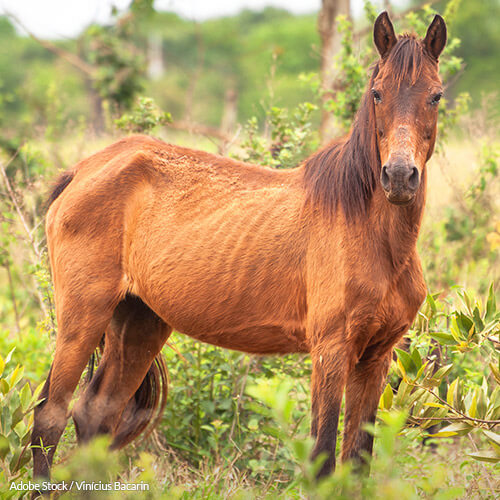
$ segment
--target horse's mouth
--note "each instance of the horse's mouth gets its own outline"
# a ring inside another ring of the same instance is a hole
[[[411,194],[405,196],[395,195],[390,192],[385,192],[385,195],[388,201],[393,204],[399,206],[407,206],[413,203],[415,196]]]

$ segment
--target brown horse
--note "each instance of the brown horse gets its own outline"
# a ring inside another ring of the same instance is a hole
[[[35,476],[47,475],[56,446],[66,424],[68,404],[89,358],[105,335],[103,359],[93,379],[71,412],[81,441],[103,432],[113,435],[113,447],[123,446],[142,431],[161,402],[162,363],[154,361],[173,329],[210,344],[257,354],[309,352],[312,359],[312,433],[316,440],[313,456],[327,454],[319,476],[333,470],[339,413],[344,390],[346,411],[342,458],[359,460],[372,451],[372,438],[361,426],[374,421],[393,346],[409,328],[427,292],[416,247],[426,195],[426,164],[434,149],[441,82],[438,73],[438,58],[446,42],[446,26],[440,15],[434,18],[423,41],[410,34],[397,38],[386,12],[377,17],[373,39],[380,55],[350,134],[319,151],[293,170],[274,170],[172,145],[144,136],[128,137],[82,161],[61,178],[52,195],[45,225],[54,282],[59,331],[54,360],[37,409],[32,439]]]

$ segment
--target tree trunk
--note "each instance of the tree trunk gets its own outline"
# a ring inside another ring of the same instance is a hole
[[[162,36],[158,33],[151,33],[148,37],[148,76],[152,79],[157,79],[161,77],[164,73],[163,48],[162,46],[163,42]]]
[[[82,72],[84,86],[89,100],[90,108],[90,119],[91,121],[90,126],[93,132],[97,135],[103,133],[106,127],[103,109],[103,103],[102,99],[94,85],[93,73]],[[77,55],[83,62],[85,59],[85,50],[83,37],[79,37],[77,41]]]
[[[197,60],[196,65],[190,79],[186,94],[184,114],[184,121],[189,122],[193,121],[193,112],[196,87],[204,67],[205,57],[205,45],[201,29],[199,23],[195,23],[195,34],[197,42]]]
[[[221,131],[225,133],[229,133],[234,132],[236,126],[237,120],[238,94],[234,86],[235,85],[230,84],[226,89],[225,93],[224,100],[223,114],[221,122]]]
[[[341,38],[337,29],[336,16],[343,15],[350,17],[350,0],[322,0],[322,6],[318,16],[318,29],[321,41],[321,77],[322,101],[323,105],[331,98],[336,76],[336,71],[334,67],[334,57],[340,49],[341,45]],[[334,136],[336,132],[332,115],[323,106],[320,129],[320,135],[322,143],[326,142]]]

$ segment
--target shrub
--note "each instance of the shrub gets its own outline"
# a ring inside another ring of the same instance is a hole
[[[31,451],[29,447],[31,432],[33,424],[33,415],[32,411],[38,399],[43,385],[39,385],[33,392],[27,380],[23,379],[24,367],[17,365],[6,373],[5,369],[9,366],[13,350],[4,358],[0,357],[0,484],[6,486],[11,482],[27,475],[27,467],[31,457]],[[10,495],[7,490],[4,494]]]

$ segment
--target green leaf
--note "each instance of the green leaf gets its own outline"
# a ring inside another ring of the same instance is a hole
[[[433,374],[432,379],[434,379],[438,381],[440,381],[449,373],[453,366],[453,364],[450,364],[443,366],[440,368]]]
[[[407,374],[405,369],[399,358],[397,360],[397,366],[400,372],[403,381],[407,380]]]
[[[472,426],[464,422],[456,422],[442,429],[435,434],[430,434],[430,436],[435,437],[447,437],[457,435],[465,435],[469,433],[473,428]]]
[[[383,409],[388,410],[392,407],[393,397],[393,393],[392,388],[390,384],[387,384],[381,396],[379,405]]]
[[[462,388],[462,384],[460,380],[457,381],[459,382],[455,385],[453,395],[453,405],[456,409],[461,411],[465,409],[463,407]]]
[[[437,309],[437,307],[434,298],[432,294],[428,294],[427,297],[427,302],[429,305],[433,313],[436,313]]]
[[[460,298],[461,298],[468,311],[471,311],[472,309],[472,305],[471,300],[466,291],[464,290],[460,293],[459,291],[458,294]]]
[[[29,443],[31,439],[32,427],[28,426],[25,428],[27,429],[24,435],[21,440],[21,446],[25,446]]]
[[[477,306],[474,308],[473,315],[474,323],[477,331],[480,332],[484,329],[484,323],[481,318],[480,315],[478,307]]]
[[[458,384],[459,379],[457,378],[449,385],[447,393],[447,402],[449,405],[453,405],[453,396],[455,389]]]
[[[454,315],[451,320],[450,331],[453,337],[456,341],[459,344],[461,340],[460,335],[460,331],[459,327],[457,323],[457,319]]]
[[[15,350],[15,347],[11,349],[11,350],[7,355],[4,361],[6,366],[10,361],[12,356]]]
[[[454,345],[456,344],[458,340],[451,334],[443,332],[434,332],[428,334],[435,340],[442,345]]]
[[[500,454],[499,454],[494,450],[481,450],[477,452],[469,453],[468,455],[476,460],[481,461],[483,461],[491,463],[496,463],[500,461]]]
[[[6,379],[0,379],[0,390],[4,395],[8,393],[10,388],[10,387]]]
[[[470,331],[472,327],[473,329],[474,324],[472,319],[465,315],[464,313],[460,312],[457,316],[457,324],[459,328],[461,334],[461,338],[466,341],[469,337]]]
[[[477,387],[475,391],[472,398],[471,403],[468,409],[468,415],[473,418],[475,418],[477,413],[477,402],[478,390]]]
[[[3,435],[0,435],[0,459],[4,459],[10,450],[9,441],[7,437]]]
[[[418,371],[422,366],[422,360],[419,352],[417,348],[415,348],[411,353],[411,358],[414,364]]]
[[[489,430],[483,429],[483,434],[493,443],[498,446],[500,446],[500,434],[498,434],[494,432]]]
[[[492,372],[498,384],[500,384],[500,371],[496,365],[492,362],[490,362],[489,365]]]
[[[487,405],[488,407],[486,395],[484,390],[481,386],[477,391],[478,396],[477,401],[477,411],[476,409],[477,418],[484,419],[486,415],[487,411]]]
[[[426,368],[429,362],[427,361],[423,364],[422,364],[416,375],[415,380],[418,380]],[[432,364],[434,364],[433,362]]]
[[[24,373],[24,367],[19,365],[18,364],[10,376],[9,383],[11,387],[13,387],[17,384],[22,377]]]
[[[18,467],[18,471],[19,470],[28,463],[31,459],[31,454],[27,448],[24,448],[24,450],[19,461]]]
[[[31,399],[31,390],[29,385],[26,381],[26,383],[23,387],[20,392],[20,399],[23,410],[24,412],[28,409]]]
[[[411,393],[406,402],[408,406],[412,406],[414,402],[419,400],[426,392],[427,391],[423,388],[418,388],[413,392]],[[415,412],[412,413],[416,414]]]
[[[396,401],[398,406],[402,406],[407,404],[407,398],[410,393],[411,393],[412,387],[403,379],[398,388],[398,389],[397,393],[395,397],[395,401]],[[400,370],[402,367],[398,359],[398,363],[400,364]]]
[[[46,398],[40,399],[39,398],[40,394],[43,389],[45,382],[41,382],[36,388],[33,393],[31,398],[30,405],[31,406],[32,406],[41,402]]]
[[[302,463],[306,462],[310,454],[310,447],[309,447],[307,442],[304,441],[299,439],[293,439],[292,444],[297,460]]]
[[[23,417],[23,410],[21,406],[18,406],[14,411],[12,414],[12,421],[11,426],[14,427]]]
[[[496,299],[494,291],[493,283],[490,284],[487,302],[486,307],[486,312],[485,317],[486,321],[490,321],[491,320],[495,317],[496,313]]]
[[[441,408],[448,409],[447,407],[442,404],[433,402],[428,402],[424,403],[424,406],[427,406],[435,408]]]
[[[404,368],[405,372],[410,374],[411,375],[416,375],[417,371],[418,371],[416,367],[414,362],[411,357],[407,352],[397,348],[395,348],[395,351],[399,360],[400,360]]]

